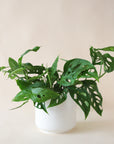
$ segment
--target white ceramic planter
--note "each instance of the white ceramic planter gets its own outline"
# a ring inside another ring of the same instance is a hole
[[[41,131],[51,133],[61,133],[71,130],[74,126],[75,128],[76,122],[76,105],[75,103],[69,95],[68,94],[66,101],[61,104],[57,106],[53,107],[47,109],[49,114],[46,114],[43,110],[35,108],[35,122],[37,126]],[[47,100],[46,105],[48,105],[49,101],[48,102]]]

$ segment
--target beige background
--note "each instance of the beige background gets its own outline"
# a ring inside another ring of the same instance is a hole
[[[65,59],[75,58],[73,57],[84,58],[90,60],[89,54],[89,50],[90,46],[99,47],[103,47],[111,45],[114,45],[114,0],[0,0],[0,65],[8,65],[7,60],[9,56],[17,59],[26,49],[31,48],[37,45],[42,46],[38,54],[32,53],[24,58],[25,61],[30,61],[35,64],[39,64],[43,63],[49,66],[58,54],[59,56]],[[47,135],[40,133],[36,128],[34,122],[34,109],[31,102],[27,104],[22,108],[14,111],[10,111],[9,109],[18,105],[11,102],[11,100],[19,90],[14,81],[9,80],[0,73],[0,144],[32,144],[30,143],[37,144],[51,143],[60,144],[66,143],[67,144],[71,143],[72,144],[76,143],[81,144],[85,143],[90,144],[103,144],[107,143],[114,144],[114,77],[114,73],[110,74],[105,76],[99,84],[99,88],[104,98],[103,106],[104,108],[103,117],[98,116],[92,109],[87,121],[84,120],[84,116],[81,110],[77,106],[77,126],[71,132],[66,134],[52,135]],[[62,68],[63,63],[61,60],[59,63],[59,68]]]

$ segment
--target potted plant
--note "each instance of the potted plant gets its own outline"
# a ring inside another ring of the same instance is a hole
[[[9,78],[15,80],[20,89],[20,91],[13,99],[14,102],[23,102],[22,104],[14,109],[21,107],[25,104],[31,99],[35,108],[35,117],[36,125],[42,130],[52,132],[63,132],[67,131],[71,129],[75,126],[76,122],[76,113],[75,102],[82,109],[85,115],[85,119],[86,119],[90,111],[91,106],[99,115],[102,115],[102,103],[103,99],[100,92],[99,92],[97,84],[100,78],[104,76],[107,73],[114,71],[114,57],[105,52],[114,52],[114,46],[109,46],[111,47],[99,48],[97,49],[93,47],[90,48],[90,55],[92,59],[92,63],[84,59],[76,58],[68,60],[64,60],[65,62],[63,69],[63,71],[57,69],[57,65],[59,58],[58,56],[50,67],[46,67],[42,64],[43,65],[33,65],[30,63],[24,63],[22,62],[24,54],[25,56],[29,51],[37,52],[40,47],[36,47],[32,49],[25,51],[17,61],[10,57],[8,61],[9,65],[8,67],[4,66],[0,67],[0,71],[1,71],[8,75]],[[99,73],[97,68],[100,67]]]

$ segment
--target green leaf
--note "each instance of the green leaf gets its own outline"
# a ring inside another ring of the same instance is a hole
[[[114,46],[110,46],[109,47],[101,48],[96,49],[98,50],[109,51],[114,52]]]
[[[31,91],[29,90],[23,90],[21,91],[14,97],[12,101],[18,102],[23,101],[29,100],[32,95]]]
[[[49,107],[53,107],[58,105],[62,103],[67,99],[67,95],[68,91],[67,89],[64,89],[62,93],[56,98],[52,98],[48,107],[49,109]]]
[[[88,91],[88,94],[91,99],[91,105],[94,109],[99,115],[102,115],[102,110],[103,112],[102,106],[102,102],[103,98],[102,98],[101,94],[98,89],[97,84],[95,81],[91,80],[87,80],[83,81],[83,88],[87,89],[85,90]]]
[[[92,60],[93,65],[101,65],[99,66],[103,65],[104,67],[104,72],[109,72],[107,73],[114,71],[114,57],[113,57],[109,54],[108,53],[104,54],[100,54],[102,53],[100,52],[96,49],[92,47],[90,49],[90,53]]]
[[[41,48],[37,46],[37,47],[32,48],[34,49],[29,49],[24,52],[18,60],[18,64],[21,65],[22,63],[23,56],[30,52],[31,51],[36,52]]]
[[[34,106],[39,109],[43,109],[46,113],[48,113],[45,105],[45,102],[41,102],[37,103],[39,102],[34,102]]]
[[[88,93],[85,88],[76,88],[75,86],[71,86],[70,88],[69,86],[69,91],[72,98],[80,107],[83,111],[85,115],[85,119],[86,119],[90,111],[90,95],[89,97]]]
[[[43,66],[36,66],[38,65],[34,66],[30,63],[25,63],[21,65],[27,70],[28,74],[43,74],[43,72],[45,69],[45,67]]]
[[[28,101],[23,102],[20,106],[19,106],[15,108],[10,109],[10,110],[14,110],[19,108],[26,104]]]
[[[67,86],[74,85],[77,78],[89,77],[94,78],[98,81],[99,80],[98,78],[98,74],[96,70],[96,69],[93,64],[92,65],[89,61],[82,59],[74,59],[67,61],[64,66],[64,71],[62,76],[59,82],[60,85]]]
[[[16,80],[16,82],[20,89],[23,90],[27,89],[32,83],[25,80],[18,80],[20,79]]]
[[[12,71],[13,69],[13,71],[20,67],[18,65],[18,63],[12,58],[10,56],[8,60],[9,64],[9,65]]]
[[[110,72],[114,71],[114,57],[113,57],[109,54],[107,53],[103,55],[103,61],[104,67],[104,71],[109,73]]]
[[[59,58],[59,57],[58,55],[51,67],[51,74],[53,75],[57,70],[57,66]]]
[[[17,74],[24,74],[24,68],[20,67],[21,68],[18,68],[10,73],[9,76]]]
[[[31,91],[32,91],[32,95],[31,100],[32,98],[33,102],[44,102],[50,99],[55,98],[59,96],[59,94],[52,90],[47,88],[32,88]]]
[[[1,68],[0,66],[0,71],[4,70],[5,69],[9,67],[2,66]]]

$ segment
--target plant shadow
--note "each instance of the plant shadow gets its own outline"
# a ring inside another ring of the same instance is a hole
[[[71,130],[66,133],[68,134],[83,133],[91,133],[97,131],[102,131],[108,133],[106,132],[114,131],[114,121],[110,120],[104,121],[105,120],[101,121],[87,121],[83,122],[85,121],[81,122],[77,122],[76,126]]]

